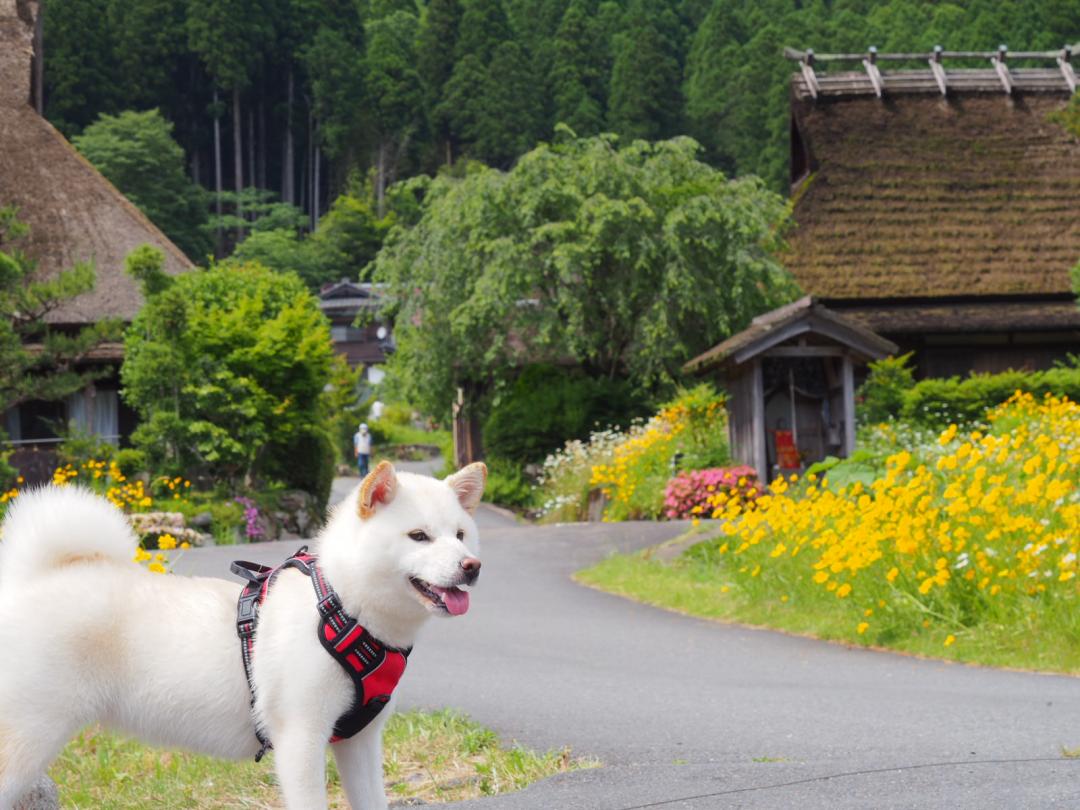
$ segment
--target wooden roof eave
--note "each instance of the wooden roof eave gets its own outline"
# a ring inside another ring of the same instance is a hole
[[[811,299],[804,299],[785,308],[789,312],[777,322],[769,323],[767,315],[752,323],[750,327],[684,364],[683,369],[686,373],[700,374],[718,367],[728,367],[741,365],[786,341],[807,334],[821,335],[839,344],[856,358],[864,361],[875,360],[894,354],[899,350],[896,344],[859,325],[852,323],[829,311]],[[814,346],[807,347],[807,355],[813,355]],[[822,349],[821,356],[830,354]]]

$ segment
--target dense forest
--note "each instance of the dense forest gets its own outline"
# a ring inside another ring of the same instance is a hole
[[[776,190],[785,190],[789,62],[781,57],[783,46],[845,51],[930,49],[938,42],[951,49],[991,49],[1004,42],[1016,49],[1050,49],[1080,39],[1080,3],[1075,0],[975,0],[951,3],[926,0],[363,0],[46,0],[44,20],[44,112],[69,138],[79,134],[102,114],[159,108],[183,149],[189,174],[205,189],[265,189],[300,207],[315,223],[353,176],[370,177],[377,210],[382,214],[385,190],[392,182],[469,158],[504,168],[564,122],[581,136],[611,131],[625,138],[657,139],[689,133],[703,145],[706,160],[730,174],[758,173]]]

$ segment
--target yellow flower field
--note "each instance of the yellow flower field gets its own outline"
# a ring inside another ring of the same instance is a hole
[[[988,414],[990,431],[961,434],[953,424],[920,457],[905,449],[887,458],[887,473],[866,488],[860,483],[836,490],[810,476],[803,482],[779,479],[752,507],[721,494],[713,500],[713,517],[724,521],[723,536],[712,549],[716,555],[730,558],[725,569],[756,593],[790,590],[792,598],[838,600],[848,604],[852,629],[869,642],[882,635],[890,636],[914,619],[950,630],[942,645],[962,644],[965,632],[977,624],[1064,605],[1071,611],[1080,609],[1077,557],[1080,547],[1080,405],[1064,399],[1035,400],[1030,394],[1018,394]]]

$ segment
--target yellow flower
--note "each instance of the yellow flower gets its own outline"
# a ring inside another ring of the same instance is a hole
[[[166,568],[159,562],[153,562],[148,565],[148,570],[153,573],[163,574],[166,573]]]
[[[948,634],[944,641],[944,646],[947,647],[952,645],[956,640],[955,636],[951,634]]]
[[[160,549],[167,550],[175,549],[177,545],[177,539],[172,535],[167,533],[161,535],[158,539],[158,546]]]
[[[861,635],[865,633],[869,626],[869,623],[864,621],[857,625],[857,632]]]

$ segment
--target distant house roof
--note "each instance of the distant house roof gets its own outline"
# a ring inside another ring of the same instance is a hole
[[[683,367],[684,372],[695,373],[730,364],[740,365],[785,341],[799,337],[813,340],[817,343],[839,344],[864,360],[877,360],[895,353],[899,347],[856,322],[834,312],[810,295],[792,303],[754,318],[749,327],[687,362]]]
[[[362,309],[373,310],[378,309],[384,303],[380,294],[380,285],[357,282],[345,279],[335,282],[324,285],[319,292],[319,304],[324,313],[333,319],[347,317],[351,321]]]
[[[97,275],[95,289],[50,312],[50,322],[77,324],[108,318],[132,319],[143,303],[137,283],[124,272],[124,258],[136,247],[148,243],[162,250],[166,258],[165,271],[175,274],[193,267],[187,257],[29,105],[32,16],[29,10],[34,4],[0,0],[0,206],[17,206],[19,218],[30,226],[30,234],[22,249],[39,264],[39,274],[46,278],[81,261],[93,261]]]
[[[868,68],[860,72],[795,74],[792,81],[792,134],[795,229],[785,263],[807,292],[833,303],[875,300],[1007,297],[1071,297],[1069,274],[1080,254],[1080,141],[1047,116],[1066,107],[1071,93],[1062,65],[1006,71],[1014,83],[1007,93],[999,69],[945,70],[945,95],[932,71],[880,71],[882,96],[878,97]],[[1075,324],[1075,308],[1055,313]],[[817,83],[816,99],[809,89],[811,80]]]

